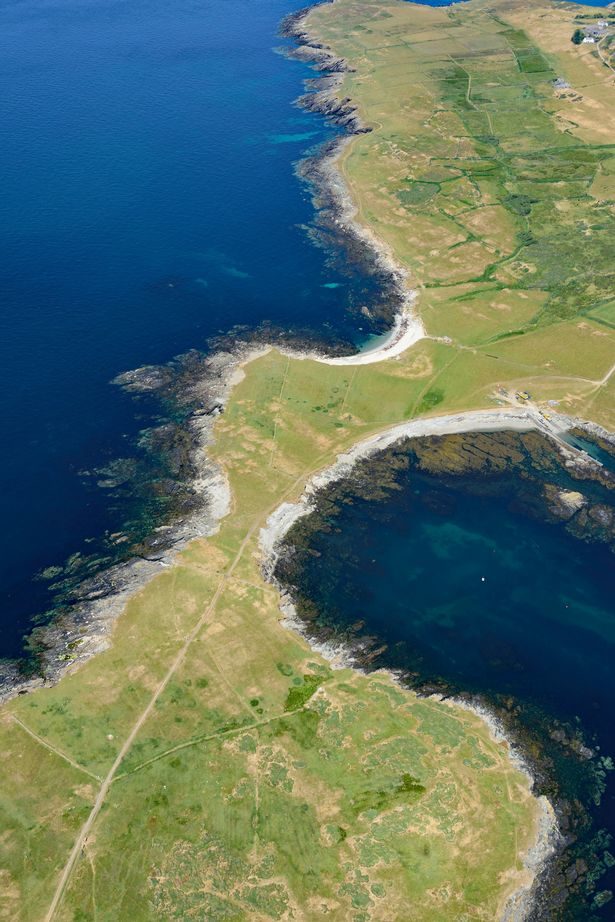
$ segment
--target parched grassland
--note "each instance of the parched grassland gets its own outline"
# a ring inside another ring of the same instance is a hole
[[[316,8],[308,19],[308,28],[351,65],[341,92],[357,101],[364,121],[375,130],[353,142],[341,162],[348,186],[359,207],[358,217],[388,243],[420,289],[420,311],[429,332],[497,354],[502,340],[524,336],[523,352],[536,353],[530,338],[540,336],[546,362],[551,357],[549,343],[562,339],[574,350],[580,320],[594,322],[596,331],[612,329],[615,322],[615,278],[612,255],[615,238],[615,90],[613,72],[603,64],[594,45],[575,46],[570,41],[579,8],[505,0],[495,3],[471,2],[438,9],[378,0],[337,0],[332,8]],[[594,362],[589,351],[584,367],[589,376]],[[560,90],[554,86],[557,77],[570,85]]]
[[[548,87],[559,52],[519,31],[517,5],[483,11],[475,2],[447,11],[365,0],[342,0],[312,13],[312,23],[356,68],[346,79],[374,132],[354,140],[343,165],[361,214],[393,248],[422,287],[420,304],[429,330],[451,341],[422,340],[397,360],[351,368],[289,358],[274,350],[249,364],[217,426],[215,456],[229,476],[233,506],[216,536],[196,541],[133,599],[115,625],[109,648],[51,687],[17,698],[0,709],[0,816],[2,917],[23,920],[241,919],[436,920],[496,919],[508,895],[527,879],[520,859],[535,836],[536,804],[504,745],[493,742],[479,717],[443,702],[419,700],[384,675],[334,669],[279,623],[278,593],[261,578],[257,532],[280,502],[296,500],[308,478],[361,438],[418,415],[494,406],[498,387],[531,387],[535,400],[558,399],[566,409],[615,428],[612,369],[615,359],[612,305],[604,294],[608,267],[603,251],[612,165],[610,148],[559,121],[564,102]],[[594,79],[580,51],[569,66]],[[603,98],[590,86],[584,99]],[[574,274],[580,297],[570,294]]]

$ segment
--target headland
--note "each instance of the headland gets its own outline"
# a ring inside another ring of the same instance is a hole
[[[217,467],[221,496],[218,521],[192,541],[131,596],[89,658],[87,632],[73,640],[63,677],[4,704],[0,732],[7,779],[2,800],[7,847],[3,878],[12,913],[25,920],[99,917],[318,918],[346,919],[524,918],[543,859],[552,849],[553,815],[548,802],[533,795],[531,777],[481,715],[452,702],[416,696],[389,675],[335,667],[281,622],[280,594],[263,573],[262,528],[268,552],[289,509],[374,445],[421,432],[540,427],[556,439],[572,418],[613,430],[613,308],[602,295],[608,278],[603,239],[614,154],[602,135],[615,110],[596,65],[560,40],[575,18],[569,8],[501,0],[488,8],[478,0],[443,10],[380,0],[335,0],[295,22],[308,37],[302,52],[338,75],[328,86],[330,113],[356,131],[325,166],[339,191],[339,219],[394,266],[404,301],[393,336],[379,350],[348,358],[298,356],[272,348],[240,362],[208,435],[208,457]],[[563,272],[580,245],[591,249],[591,271]],[[577,82],[577,100],[562,99],[552,80],[560,71]],[[570,463],[592,464],[570,448]],[[510,116],[523,111],[524,133]],[[544,36],[545,16],[556,24]],[[548,234],[556,214],[558,235]]]

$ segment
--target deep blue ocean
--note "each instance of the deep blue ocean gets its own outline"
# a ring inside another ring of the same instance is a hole
[[[115,496],[103,488],[105,467],[119,458],[134,457],[137,434],[154,419],[159,407],[134,401],[109,383],[116,374],[144,364],[164,362],[189,349],[205,349],[208,338],[243,323],[251,328],[266,320],[284,329],[311,330],[316,336],[362,342],[371,331],[346,310],[364,296],[363,279],[333,272],[324,251],[311,243],[304,228],[314,218],[309,192],[294,176],[293,162],[332,134],[319,118],[291,106],[311,70],[276,53],[278,22],[302,0],[11,0],[0,0],[0,65],[4,91],[0,97],[0,291],[0,404],[4,449],[0,456],[4,540],[0,563],[0,656],[18,656],[32,616],[46,610],[51,600],[45,584],[32,578],[43,569],[62,565],[72,554],[90,552],[104,533],[114,533],[139,514],[129,488]]]
[[[45,610],[51,600],[44,582],[31,580],[43,568],[62,565],[71,554],[92,552],[100,535],[115,532],[138,513],[129,489],[118,495],[98,486],[101,469],[118,458],[133,458],[137,434],[160,409],[150,402],[136,403],[109,382],[116,374],[147,363],[162,363],[187,350],[205,348],[208,338],[241,323],[252,327],[265,320],[284,329],[305,328],[326,339],[338,336],[360,344],[370,332],[345,310],[364,282],[331,270],[324,250],[312,245],[303,226],[314,218],[309,192],[294,176],[293,163],[309,148],[333,135],[320,118],[292,106],[311,70],[276,53],[280,20],[302,3],[287,0],[1,0],[0,5],[0,56],[3,90],[0,100],[0,289],[0,408],[4,449],[0,456],[4,544],[0,560],[0,656],[18,656],[31,616]]]

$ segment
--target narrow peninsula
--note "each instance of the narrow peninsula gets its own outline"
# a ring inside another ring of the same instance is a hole
[[[293,20],[300,53],[323,71],[311,105],[333,115],[342,108],[352,133],[320,168],[337,197],[338,221],[370,243],[398,275],[406,296],[394,333],[377,350],[341,361],[262,348],[235,363],[235,381],[208,448],[228,500],[214,532],[194,540],[133,596],[102,638],[84,635],[67,644],[65,675],[4,703],[0,713],[3,913],[24,922],[98,919],[335,920],[339,922],[525,919],[540,871],[558,833],[548,800],[536,796],[522,760],[485,716],[453,701],[419,697],[386,672],[361,673],[344,662],[339,650],[317,650],[287,624],[267,565],[278,540],[312,492],[375,446],[419,434],[514,428],[541,430],[578,461],[560,439],[574,419],[607,433],[615,429],[615,317],[611,252],[615,185],[615,95],[606,45],[571,42],[579,7],[539,0],[474,0],[439,9],[396,0],[334,0]]]

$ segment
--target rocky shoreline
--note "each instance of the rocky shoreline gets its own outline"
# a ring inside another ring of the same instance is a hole
[[[247,341],[196,360],[189,373],[180,377],[183,397],[195,406],[187,422],[192,447],[193,489],[200,501],[194,512],[173,525],[157,528],[142,555],[113,567],[84,582],[74,607],[54,623],[36,630],[41,647],[40,660],[42,675],[29,679],[9,667],[0,678],[0,700],[58,680],[66,672],[107,647],[114,620],[120,614],[129,598],[163,568],[171,565],[176,554],[194,538],[214,534],[230,503],[228,484],[222,471],[209,460],[207,450],[214,438],[213,425],[243,373],[241,366],[268,348],[267,342]],[[414,294],[409,289],[407,275],[368,230],[354,223],[355,210],[335,162],[353,135],[371,131],[361,120],[350,98],[336,98],[347,65],[325,48],[312,41],[302,25],[309,8],[286,18],[281,33],[299,43],[290,55],[313,66],[322,76],[308,82],[309,91],[297,101],[305,109],[323,116],[347,132],[298,165],[298,175],[313,187],[319,238],[327,244],[342,237],[350,250],[382,284],[383,297],[372,318],[388,326],[405,311],[413,313]],[[281,543],[297,520],[313,511],[317,496],[328,484],[348,476],[359,460],[369,457],[401,440],[428,433],[498,431],[505,427],[527,432],[538,427],[525,411],[493,411],[406,423],[354,447],[307,484],[299,503],[280,506],[261,534],[264,576],[280,587],[286,625],[307,637],[311,645],[333,663],[368,669],[375,654],[368,640],[354,643],[315,638],[297,614],[292,595],[279,584],[275,573]],[[546,895],[552,881],[551,859],[564,841],[547,797],[538,798],[540,818],[536,846],[525,858],[529,885],[512,896],[501,918],[508,920],[530,919],[534,913],[547,911],[549,901]],[[516,745],[508,727],[479,701],[457,696],[451,700],[480,714],[494,734],[504,734],[515,758],[535,783],[536,773]],[[170,384],[163,370],[147,366],[119,376],[115,382],[133,393],[155,393]],[[614,437],[590,423],[576,423],[586,432],[610,442]],[[570,447],[570,464],[593,465]],[[296,354],[312,355],[302,348]],[[560,508],[569,508],[563,499]]]
[[[197,501],[190,513],[169,524],[163,524],[156,528],[139,552],[125,561],[104,569],[81,584],[64,612],[47,624],[34,629],[30,643],[36,646],[38,667],[35,675],[24,675],[15,663],[4,663],[0,677],[0,701],[46,684],[55,684],[62,676],[108,646],[113,623],[122,611],[130,597],[163,568],[170,566],[176,556],[192,539],[213,534],[229,508],[230,498],[227,481],[222,471],[208,458],[207,450],[213,439],[213,422],[223,410],[232,388],[243,375],[241,365],[263,349],[258,346],[244,346],[233,352],[218,352],[210,356],[194,356],[179,375],[171,366],[140,368],[119,376],[114,382],[132,393],[161,393],[171,386],[183,388],[182,399],[194,406],[185,426],[190,440],[190,465],[192,480],[189,486]]]
[[[341,235],[344,241],[343,253],[361,265],[362,270],[376,279],[381,294],[377,305],[370,307],[369,318],[389,328],[405,312],[415,317],[414,303],[416,296],[410,287],[408,274],[398,263],[387,246],[367,228],[356,220],[357,209],[346,187],[338,165],[339,158],[355,136],[371,132],[372,128],[363,122],[351,97],[338,95],[344,76],[350,69],[344,60],[332,54],[330,50],[314,40],[305,29],[304,22],[312,7],[307,7],[286,17],[280,28],[281,36],[292,41],[295,47],[281,49],[286,56],[307,64],[320,73],[319,77],[304,81],[307,92],[296,99],[296,105],[304,110],[324,116],[328,123],[341,129],[340,134],[297,163],[296,170],[298,177],[308,183],[312,191],[315,210],[314,233],[317,243],[324,243],[329,251],[339,250],[334,241]]]
[[[303,617],[292,589],[280,576],[279,564],[288,547],[285,540],[297,522],[316,511],[320,496],[329,486],[353,477],[362,463],[407,440],[436,434],[498,431],[509,427],[518,433],[535,430],[535,422],[525,412],[512,410],[468,414],[412,421],[365,440],[338,457],[333,465],[311,478],[297,503],[285,503],[272,514],[260,534],[263,574],[280,592],[284,625],[302,636],[335,667],[351,666],[356,669],[371,671],[382,652],[377,639],[358,635],[351,640],[328,634],[324,637],[314,630],[311,622]],[[544,794],[536,795],[537,811],[537,834],[535,844],[523,859],[528,879],[527,885],[516,891],[508,900],[501,916],[503,920],[528,920],[537,902],[537,894],[548,871],[548,866],[562,840],[554,809]],[[527,777],[530,789],[536,786],[536,774],[525,758],[519,745],[493,710],[482,701],[471,696],[459,695],[450,696],[433,689],[424,689],[422,693],[443,698],[477,713],[488,726],[493,738],[507,741],[513,761]],[[405,675],[384,668],[406,687]]]
[[[387,667],[382,639],[366,635],[360,622],[348,632],[319,626],[311,602],[298,594],[293,584],[293,549],[322,519],[329,523],[339,499],[342,504],[351,484],[357,495],[377,501],[393,483],[401,458],[415,442],[421,444],[420,469],[430,473],[457,476],[465,470],[503,473],[518,453],[512,437],[521,436],[535,462],[536,475],[555,470],[541,453],[540,440],[545,438],[566,477],[587,482],[583,503],[569,503],[569,490],[545,487],[543,499],[545,515],[579,537],[592,527],[595,540],[606,541],[615,547],[615,520],[589,488],[594,484],[615,492],[615,476],[585,454],[546,434],[540,422],[524,409],[479,412],[415,420],[361,442],[338,457],[333,465],[311,478],[297,503],[286,503],[273,513],[260,535],[264,577],[278,587],[285,625],[303,637],[334,666],[365,670],[384,669],[419,694],[441,698],[475,711],[487,722],[494,736],[507,740],[512,757],[527,776],[536,793],[540,818],[536,843],[527,856],[528,885],[509,898],[502,919],[556,919],[570,888],[579,888],[591,862],[569,852],[576,840],[575,827],[584,822],[576,807],[563,798],[553,777],[550,757],[537,748],[533,734],[522,727],[513,701],[494,702],[442,683],[418,681],[418,676]],[[551,736],[554,745],[567,749],[572,757],[584,762],[597,757],[570,728],[553,725]],[[611,435],[596,427],[562,417],[555,421],[561,426],[583,425],[581,431],[614,445]],[[507,429],[511,437],[501,452],[491,456],[487,442],[489,434],[505,437]],[[467,434],[473,434],[474,449],[468,450]],[[315,514],[314,526],[307,522]]]
[[[73,579],[49,619],[34,628],[28,638],[29,657],[24,662],[0,661],[0,702],[45,684],[54,684],[66,673],[107,647],[112,625],[132,595],[172,561],[191,539],[214,533],[228,508],[228,488],[223,473],[208,459],[207,450],[213,439],[213,421],[223,409],[244,363],[275,344],[294,356],[330,360],[349,356],[344,343],[314,343],[308,332],[290,333],[265,326],[253,330],[233,330],[213,342],[208,355],[195,351],[162,366],[146,366],[118,375],[113,383],[134,395],[149,394],[165,400],[176,401],[189,408],[181,430],[183,487],[188,498],[185,510],[160,523],[149,536],[130,549],[130,555],[118,563],[84,568],[84,579]],[[379,293],[378,304],[361,312],[381,331],[393,327],[394,338],[406,305],[413,300],[405,285],[406,277],[372,237],[364,237],[352,223],[352,205],[333,164],[352,134],[366,130],[351,115],[354,110],[347,101],[339,111],[330,100],[336,77],[344,71],[343,62],[337,62],[323,49],[307,50],[301,43],[289,53],[322,71],[318,92],[304,94],[297,103],[344,128],[345,135],[333,139],[297,165],[297,175],[311,187],[316,215],[309,235],[333,255],[340,253],[374,280]],[[300,24],[308,9],[287,18],[281,28],[282,35],[301,42]]]

